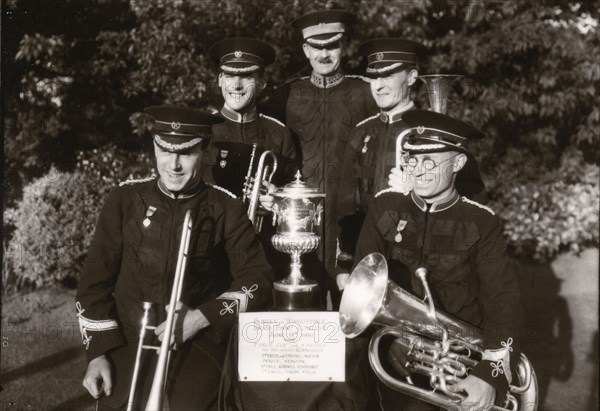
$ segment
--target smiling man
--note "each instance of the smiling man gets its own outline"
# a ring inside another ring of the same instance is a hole
[[[185,214],[191,209],[193,223],[183,290],[173,333],[178,348],[171,356],[171,367],[168,371],[165,410],[216,409],[217,393],[229,330],[239,312],[260,308],[269,301],[271,293],[271,269],[241,204],[220,187],[207,185],[200,178],[202,151],[211,135],[211,127],[223,119],[198,110],[169,106],[149,107],[144,111],[154,119],[153,143],[159,177],[127,182],[112,190],[100,214],[92,242],[81,273],[77,294],[76,308],[88,363],[83,385],[93,397],[99,399],[97,410],[124,409],[127,404],[138,343],[144,302],[151,302],[153,307],[150,324],[158,326],[154,332],[160,342],[165,336],[166,306],[169,302]],[[151,383],[156,354],[147,350],[141,356],[140,366],[143,371],[136,387],[135,409],[144,409]],[[149,337],[145,342],[153,344]]]
[[[207,177],[240,197],[250,163],[253,150],[254,152],[253,169],[250,173],[253,177],[259,158],[263,151],[270,150],[278,157],[278,169],[273,181],[278,186],[290,181],[298,168],[296,163],[297,149],[290,132],[282,123],[275,119],[258,112],[256,99],[265,87],[264,68],[275,60],[275,49],[263,42],[252,38],[232,37],[215,43],[210,49],[210,54],[220,69],[218,82],[224,101],[220,113],[225,121],[212,127],[214,136],[206,154],[206,163],[212,177]]]
[[[428,283],[437,307],[467,323],[483,329],[483,358],[474,368],[467,378],[451,386],[451,391],[467,393],[462,409],[475,410],[490,409],[496,398],[501,405],[510,384],[517,384],[516,367],[519,356],[519,325],[522,318],[522,309],[514,266],[508,258],[500,220],[491,209],[458,194],[456,187],[456,176],[468,160],[468,144],[470,140],[482,138],[483,134],[471,125],[446,115],[424,110],[409,110],[401,116],[411,131],[402,148],[408,153],[402,162],[405,169],[414,176],[414,187],[410,195],[406,195],[387,189],[377,194],[369,209],[358,240],[355,264],[372,252],[381,252],[388,261],[391,279],[408,291],[423,299],[423,287],[415,272],[423,266],[429,273]],[[430,409],[416,399],[404,396],[380,383],[378,391],[381,396],[382,409]],[[400,344],[393,343],[388,358],[401,376],[417,375]]]

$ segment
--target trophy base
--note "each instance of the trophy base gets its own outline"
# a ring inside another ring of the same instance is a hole
[[[279,282],[275,282],[273,290],[274,310],[281,311],[317,311],[321,309],[320,296],[320,288],[317,283],[297,285],[285,284]]]

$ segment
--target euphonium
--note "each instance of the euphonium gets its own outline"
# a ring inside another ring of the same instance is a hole
[[[419,267],[416,274],[422,282],[428,304],[423,302],[388,279],[388,270],[385,258],[380,253],[372,253],[363,258],[353,271],[343,293],[339,311],[341,328],[348,338],[352,338],[363,332],[370,324],[385,326],[373,334],[369,347],[369,361],[374,372],[380,380],[392,389],[426,402],[452,410],[460,410],[460,403],[464,397],[448,390],[449,386],[466,377],[471,369],[480,361],[483,352],[481,330],[435,309],[426,278],[427,270]],[[379,358],[379,342],[387,334],[399,339],[407,354],[409,372],[428,376],[431,390],[414,385],[410,376],[404,380],[396,379],[385,370]],[[518,386],[511,385],[507,401],[503,406],[491,408],[498,410],[524,410],[533,411],[537,410],[538,392],[536,375],[526,356],[521,354],[517,372]]]
[[[172,288],[163,341],[160,346],[144,345],[144,339],[146,331],[156,329],[156,326],[148,326],[148,315],[152,304],[148,302],[143,303],[144,312],[141,323],[140,335],[132,379],[128,404],[127,411],[133,411],[136,394],[136,389],[140,366],[142,350],[147,349],[155,350],[158,354],[158,358],[150,393],[146,407],[146,411],[160,411],[163,409],[164,395],[166,384],[166,379],[172,347],[177,302],[180,301],[192,229],[192,223],[191,210],[188,210],[185,214],[178,255],[176,269]]]
[[[276,156],[272,151],[267,150],[262,153],[259,160],[254,177],[251,177],[255,154],[257,145],[254,142],[249,166],[243,191],[243,201],[248,200],[248,208],[247,213],[248,217],[253,224],[256,232],[261,232],[262,220],[263,216],[257,213],[259,203],[260,189],[264,180],[270,183],[277,169],[277,161]],[[266,162],[269,156],[272,161],[270,167]]]

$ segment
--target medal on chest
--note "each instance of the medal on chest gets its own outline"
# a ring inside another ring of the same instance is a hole
[[[145,227],[149,227],[151,223],[150,217],[152,217],[156,211],[157,209],[156,207],[152,206],[148,206],[147,210],[146,211],[146,217],[143,221],[144,228]]]
[[[227,164],[226,157],[227,159],[228,154],[228,150],[220,150],[220,160],[219,164],[221,168],[225,168]]]
[[[368,150],[368,144],[371,139],[371,135],[367,134],[363,140],[363,146],[361,150],[362,155],[363,154],[366,154]]]
[[[402,241],[402,237],[403,238],[401,233],[404,228],[406,227],[407,223],[407,221],[405,220],[400,220],[397,226],[397,233],[395,237],[394,238],[395,242],[398,243]]]

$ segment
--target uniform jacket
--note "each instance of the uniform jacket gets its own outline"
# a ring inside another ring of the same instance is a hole
[[[254,230],[240,202],[224,192],[201,183],[196,194],[176,198],[160,189],[156,179],[146,182],[126,184],[112,190],[101,212],[90,248],[81,275],[77,295],[77,310],[88,361],[104,353],[138,338],[143,301],[156,303],[157,325],[165,319],[165,307],[169,302],[184,217],[187,210],[192,209],[193,229],[181,301],[193,308],[199,308],[209,321],[213,330],[226,330],[237,317],[238,312],[255,310],[266,305],[270,298],[271,269],[265,259],[262,247],[256,240]]]
[[[302,173],[304,181],[311,186],[326,194],[325,203],[325,212],[321,229],[321,242],[317,252],[320,260],[330,273],[335,264],[337,244],[337,217],[335,206],[341,174],[342,157],[351,131],[359,121],[377,112],[377,107],[371,95],[369,83],[363,79],[341,74],[326,78],[313,74],[312,76],[291,81],[284,85],[282,92],[285,107],[284,122],[299,139],[302,153]]]
[[[273,118],[254,111],[244,115],[231,111],[225,107],[220,111],[225,120],[221,123],[213,125],[213,137],[209,146],[205,152],[205,163],[207,167],[208,175],[204,178],[221,186],[232,192],[237,196],[241,196],[243,184],[248,171],[253,143],[258,144],[254,159],[252,177],[253,177],[262,151],[271,150],[277,156],[278,167],[272,183],[282,185],[292,180],[294,173],[298,170],[297,161],[297,147],[289,130],[279,121]]]
[[[457,194],[428,207],[424,200],[412,192],[408,195],[391,192],[386,192],[375,198],[368,211],[357,245],[355,265],[370,252],[381,252],[388,261],[391,279],[406,290],[422,297],[422,285],[414,273],[417,268],[424,267],[429,270],[428,281],[435,301],[436,307],[470,324],[483,329],[484,360],[475,367],[473,374],[490,383],[501,395],[507,391],[509,381],[516,385],[515,366],[519,357],[519,324],[522,318],[521,305],[515,268],[507,256],[500,220],[491,209]]]

